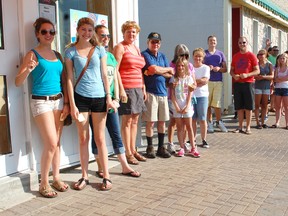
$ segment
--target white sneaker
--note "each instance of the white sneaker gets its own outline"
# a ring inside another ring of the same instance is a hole
[[[226,132],[224,133],[228,132],[228,131],[224,124],[222,120],[221,120],[217,123],[216,123],[218,128],[223,132]]]
[[[190,151],[190,147],[191,149],[190,143],[185,143],[184,145],[184,149],[185,153],[189,153]]]
[[[208,121],[207,124],[207,132],[210,133],[214,133],[214,131],[213,120],[212,122]]]
[[[170,154],[175,154],[176,152],[175,146],[174,143],[168,143],[167,145],[167,149]]]

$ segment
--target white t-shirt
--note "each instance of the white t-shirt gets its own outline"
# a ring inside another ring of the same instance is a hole
[[[203,65],[197,68],[198,67],[194,67],[195,71],[195,74],[196,80],[205,77],[209,80],[210,78],[210,67],[206,65],[203,64]],[[196,90],[194,92],[194,96],[197,97],[207,97],[209,96],[208,83],[206,85],[199,87],[197,86]]]

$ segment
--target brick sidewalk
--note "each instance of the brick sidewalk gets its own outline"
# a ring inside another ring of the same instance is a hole
[[[59,194],[58,198],[48,199],[40,197],[37,191],[33,192],[35,198],[0,213],[0,215],[10,216],[19,215],[35,215],[40,216],[49,215],[66,216],[81,215],[85,216],[90,215],[184,215],[250,215],[271,215],[275,216],[288,215],[288,168],[287,164],[288,156],[287,145],[288,131],[282,128],[257,130],[252,127],[252,135],[214,132],[214,134],[208,134],[208,141],[211,149],[199,149],[202,158],[197,159],[187,156],[182,158],[174,157],[167,159],[158,158],[149,160],[133,167],[143,173],[139,179],[120,176],[121,169],[119,165],[110,169],[111,177],[113,184],[113,189],[107,193],[96,190],[101,180],[94,176],[95,168],[90,168],[90,185],[82,191],[76,191],[71,189],[67,192]],[[80,169],[67,170],[61,175],[70,185],[80,177]],[[230,131],[237,127],[237,121],[227,117],[224,122]],[[273,124],[275,117],[271,116],[268,121],[269,125]],[[109,162],[114,162],[116,158],[112,157]],[[283,127],[285,118],[281,118]],[[198,136],[198,143],[201,141]]]

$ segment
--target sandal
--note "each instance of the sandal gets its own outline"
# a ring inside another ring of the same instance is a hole
[[[263,128],[262,125],[260,125],[260,124],[255,127],[258,129],[262,129]]]
[[[231,132],[236,133],[245,133],[242,128],[238,128],[233,131]]]
[[[126,155],[126,157],[128,164],[137,165],[139,164],[139,162],[132,154],[130,155]]]
[[[105,191],[111,190],[112,188],[112,181],[110,180],[111,179],[103,178],[103,184],[102,182],[100,190]],[[107,180],[110,184],[108,186],[107,182]]]
[[[48,186],[44,186],[41,188],[39,188],[39,192],[43,197],[48,198],[54,198],[58,196],[57,192],[50,187],[50,185],[46,185]]]
[[[268,125],[267,124],[263,124],[262,127],[264,128],[268,128]]]
[[[252,134],[251,130],[247,130],[246,129],[245,134],[250,135]]]
[[[79,179],[78,182],[76,182],[73,186],[74,189],[77,190],[83,190],[88,184],[89,186],[89,180],[86,179],[82,177],[82,178]]]
[[[52,187],[59,191],[60,192],[64,192],[68,190],[69,186],[62,181],[58,180],[56,182],[55,180],[52,184]]]
[[[96,171],[96,177],[103,178],[103,171]]]
[[[122,171],[122,175],[130,177],[134,177],[137,178],[141,176],[141,173],[137,171],[131,171],[127,173],[123,173]]]
[[[136,151],[134,153],[134,157],[139,161],[146,162],[147,159]]]
[[[274,124],[270,127],[273,128],[278,128],[280,126],[276,124]]]

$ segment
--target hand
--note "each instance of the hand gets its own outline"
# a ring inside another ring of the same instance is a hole
[[[128,99],[127,95],[125,91],[126,90],[124,90],[120,92],[120,101],[123,103],[127,103]]]
[[[270,47],[272,44],[271,40],[268,38],[266,40],[266,47]]]
[[[237,74],[232,77],[236,80],[239,80],[240,78],[241,77]]]
[[[66,119],[66,118],[70,113],[70,108],[69,103],[68,105],[64,105],[63,108],[61,115],[62,118],[65,119]]]
[[[72,119],[77,120],[78,119],[79,111],[78,109],[75,105],[69,108],[72,109],[70,111]]]
[[[29,60],[28,60],[25,62],[24,63],[27,71],[28,69],[29,73],[35,69],[35,68],[39,63],[39,62],[34,60],[34,54],[31,50],[31,54]]]
[[[243,73],[239,75],[241,79],[243,79],[248,78],[248,74],[247,73]]]
[[[221,68],[217,66],[218,67],[213,67],[213,69],[211,69],[215,72],[219,72]]]
[[[188,89],[191,93],[192,92],[196,89],[196,85],[194,84],[190,84],[192,85],[188,85]]]
[[[109,94],[109,97],[107,94],[106,101],[107,111],[111,110],[111,109],[115,111],[113,112],[117,112],[117,106],[116,105],[112,100]]]

